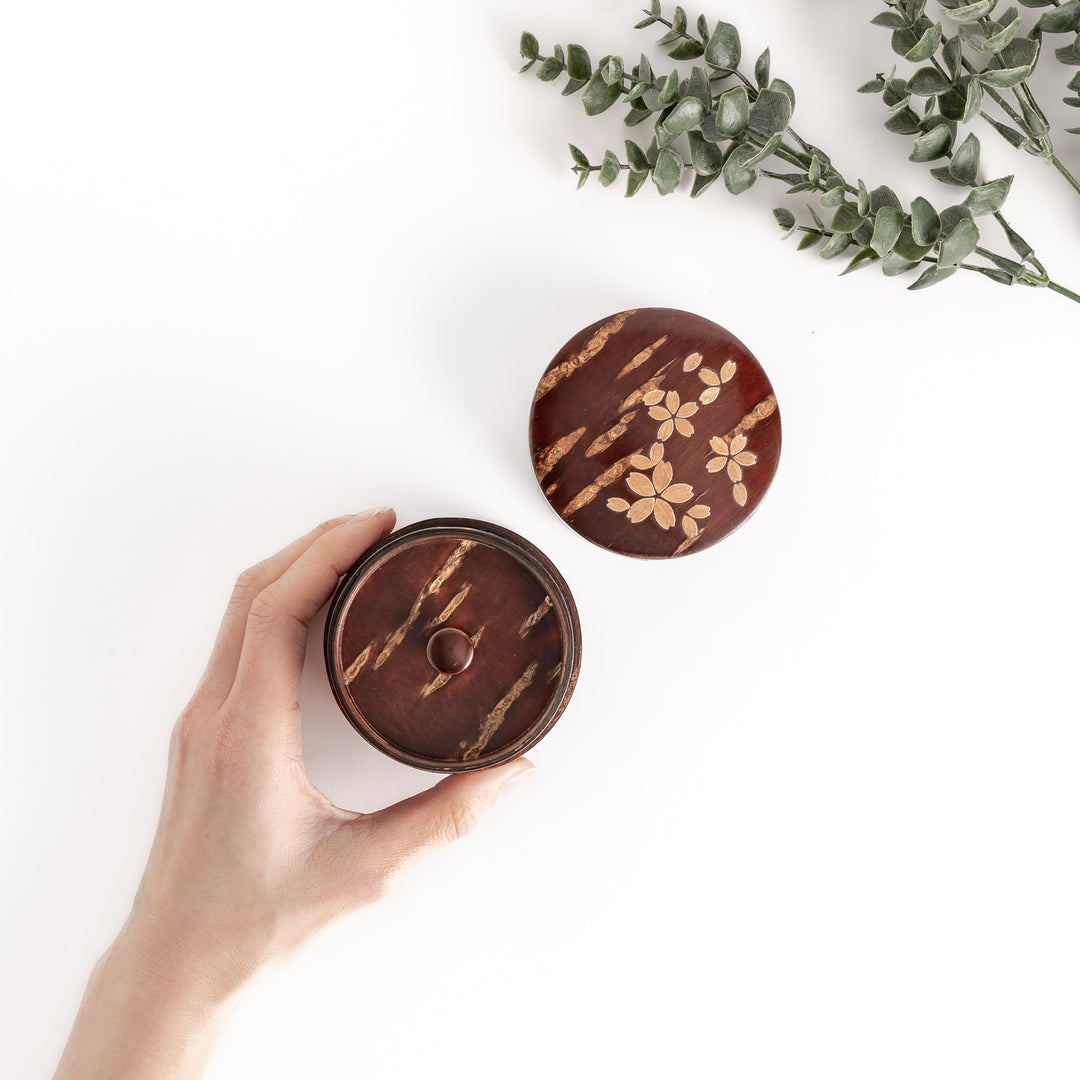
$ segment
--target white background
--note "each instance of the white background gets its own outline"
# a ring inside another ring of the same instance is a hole
[[[403,523],[444,514],[497,520],[535,541],[563,570],[579,603],[586,647],[578,691],[558,727],[533,753],[538,775],[506,798],[471,837],[413,870],[390,899],[337,925],[251,988],[210,1067],[210,1078],[720,1076],[734,1080],[1076,1077],[1080,955],[1076,671],[1077,308],[1046,291],[1005,289],[969,274],[919,294],[871,270],[837,280],[838,266],[781,244],[769,210],[786,199],[772,182],[733,200],[718,184],[703,199],[574,187],[565,142],[599,156],[622,141],[621,109],[591,120],[556,88],[516,74],[519,30],[635,59],[658,35],[633,29],[634,2],[421,0],[396,10],[349,3],[7,4],[0,29],[0,318],[4,599],[2,651],[0,1073],[26,1078],[51,1074],[90,968],[125,917],[156,822],[170,727],[199,675],[235,574],[326,517],[392,502]],[[772,378],[784,418],[784,453],[774,485],[752,522],[714,549],[674,562],[641,564],[585,544],[552,514],[532,478],[525,427],[533,388],[549,357],[580,327],[625,307],[681,306],[725,324],[755,351]],[[709,10],[739,23],[749,63],[769,43],[774,69],[800,92],[794,124],[854,175],[944,203],[949,197],[881,126],[882,103],[853,89],[894,60],[870,4],[732,1]],[[336,710],[313,646],[303,692],[305,753],[313,779],[342,806],[372,810],[431,782],[367,748]],[[1079,203],[1056,174],[984,133],[985,174],[1018,173],[1008,213],[1058,279],[1077,289]],[[1066,72],[1048,62],[1038,84],[1060,127]],[[1061,136],[1065,159],[1080,168],[1080,139]]]

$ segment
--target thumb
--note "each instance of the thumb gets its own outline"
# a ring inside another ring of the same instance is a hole
[[[346,870],[363,897],[372,898],[382,895],[392,878],[413,861],[464,836],[474,828],[502,794],[535,769],[524,757],[495,768],[454,774],[428,790],[376,813],[361,816],[352,823],[351,865]]]

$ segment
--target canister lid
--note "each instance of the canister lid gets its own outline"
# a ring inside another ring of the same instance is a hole
[[[456,771],[493,766],[523,753],[548,731],[565,708],[576,683],[582,642],[576,607],[566,583],[552,563],[531,542],[498,525],[467,519],[436,519],[415,524],[395,532],[376,545],[345,575],[330,606],[324,641],[327,670],[339,706],[356,729],[378,748],[406,764],[437,771]]]
[[[571,338],[551,361],[536,390],[529,426],[535,475],[549,503],[572,528],[587,539],[614,552],[646,558],[675,557],[710,547],[737,527],[757,508],[776,472],[781,446],[781,424],[776,398],[766,373],[744,344],[723,327],[697,315],[675,309],[649,308],[625,311],[592,324]]]

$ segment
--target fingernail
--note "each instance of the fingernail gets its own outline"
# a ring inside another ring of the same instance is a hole
[[[527,760],[522,760],[507,768],[500,781],[498,790],[500,794],[518,784],[525,777],[535,772],[535,766]]]
[[[355,515],[348,524],[356,524],[369,521],[381,514],[388,513],[391,509],[388,505],[375,508],[369,509]]]

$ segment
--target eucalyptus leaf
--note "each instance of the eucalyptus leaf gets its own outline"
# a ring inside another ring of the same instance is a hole
[[[692,40],[684,40],[669,51],[668,55],[673,59],[682,61],[696,59],[702,56],[705,51],[705,47],[699,42]]]
[[[627,184],[625,193],[625,197],[633,197],[640,189],[648,178],[650,174],[646,171],[640,171],[630,170],[627,175]]]
[[[905,54],[905,59],[914,63],[923,62],[935,54],[942,38],[942,27],[940,23],[936,23],[924,32],[915,46]]]
[[[930,202],[921,196],[912,200],[911,207],[911,231],[914,242],[921,246],[930,246],[938,239],[941,224],[939,215]]]
[[[954,266],[946,267],[930,266],[912,285],[908,286],[909,291],[917,291],[939,283],[946,280],[955,274],[958,269]]]
[[[677,188],[684,175],[684,165],[680,157],[670,148],[660,149],[652,174],[654,182],[661,195],[668,195]]]
[[[851,259],[841,274],[841,277],[871,263],[878,260],[879,256],[872,248],[864,247]]]
[[[861,178],[858,182],[857,209],[859,214],[864,217],[870,214],[870,194]]]
[[[860,226],[865,219],[863,215],[859,214],[857,209],[853,204],[844,203],[838,207],[831,223],[831,229],[836,233],[851,233]]]
[[[980,143],[975,133],[970,133],[953,153],[948,168],[953,177],[958,181],[967,185],[975,185],[978,174],[980,157]]]
[[[719,172],[723,163],[723,154],[716,145],[708,141],[697,131],[689,131],[688,136],[692,167],[697,175],[712,176]]]
[[[537,77],[540,81],[548,82],[557,79],[564,69],[564,65],[561,61],[554,57],[549,57],[542,62],[536,73]]]
[[[926,162],[942,157],[948,152],[953,137],[951,128],[947,124],[941,123],[916,138],[909,159],[914,162]]]
[[[818,254],[823,259],[828,259],[835,258],[846,250],[850,246],[852,242],[849,236],[843,233],[835,233],[826,243],[821,249]]]
[[[953,21],[960,23],[973,23],[985,17],[994,8],[995,0],[975,0],[975,2],[964,4],[958,7],[948,9],[946,13]]]
[[[801,251],[814,246],[823,238],[823,233],[815,230],[811,230],[804,233],[797,246],[797,250]]]
[[[973,252],[979,241],[979,231],[976,225],[971,220],[962,220],[950,234],[939,243],[938,267],[956,266],[968,255]]]
[[[910,88],[912,93],[921,97],[933,96],[944,92],[952,85],[943,74],[933,67],[924,67],[915,72],[910,81]]]
[[[895,250],[888,253],[882,260],[881,269],[884,276],[889,277],[896,277],[915,269],[922,260],[907,260]]]
[[[979,73],[977,77],[983,85],[995,88],[1007,88],[1015,86],[1024,81],[1031,73],[1031,66],[1025,66],[1002,69],[988,69]]]
[[[794,227],[796,223],[795,215],[787,208],[779,207],[773,209],[773,214],[779,225],[785,229],[790,229]]]
[[[617,157],[611,150],[605,152],[604,158],[599,173],[599,180],[602,186],[607,187],[617,179],[621,171],[620,163]]]
[[[774,90],[768,89],[760,91],[756,101],[750,106],[749,121],[750,129],[760,135],[768,137],[774,133],[785,131],[791,118],[792,108],[787,95]]]
[[[904,215],[900,210],[890,206],[886,206],[879,210],[874,217],[873,233],[869,245],[883,258],[891,251],[900,235],[904,222]]]
[[[965,199],[963,204],[976,216],[993,213],[999,210],[1004,203],[1009,193],[1014,176],[1003,177],[974,188]]]
[[[767,47],[760,55],[755,63],[755,80],[759,88],[763,89],[768,86],[769,81],[770,63],[770,51]],[[1076,1],[1080,4],[1080,0]]]
[[[707,175],[699,173],[695,174],[690,194],[692,198],[697,198],[713,184],[722,175],[718,171],[711,175]]]
[[[826,191],[820,198],[820,204],[823,208],[828,209],[840,206],[844,202],[846,193],[843,186],[837,186]]]
[[[718,22],[706,46],[704,53],[705,62],[711,67],[724,70],[737,70],[741,57],[741,44],[738,30],[730,23]]]
[[[567,72],[571,79],[583,81],[588,81],[592,75],[592,65],[587,51],[580,44],[569,44],[567,48],[566,63]]]
[[[628,163],[632,171],[643,172],[649,172],[650,165],[644,151],[637,143],[631,140],[625,140],[625,149]]]
[[[669,135],[675,136],[698,126],[705,113],[705,108],[699,99],[692,97],[686,97],[678,102],[662,123]]]
[[[1080,0],[1069,0],[1065,4],[1043,14],[1035,24],[1035,31],[1047,33],[1064,33],[1077,31],[1080,27]]]
[[[965,102],[961,119],[964,123],[968,123],[978,114],[983,102],[983,90],[982,85],[978,78],[969,78],[965,92]]]
[[[726,137],[733,137],[741,133],[747,126],[749,121],[750,105],[746,89],[740,86],[724,92],[719,99],[715,125],[716,131]]]
[[[522,58],[528,61],[533,61],[537,59],[539,55],[539,43],[536,37],[532,34],[526,31],[521,34],[519,46],[519,51]]]
[[[666,78],[660,91],[658,97],[658,102],[660,106],[666,106],[672,104],[678,99],[679,91],[679,79],[678,72],[672,71]]]
[[[932,244],[918,244],[913,237],[910,227],[905,226],[897,240],[893,250],[898,255],[908,261],[919,262],[932,250]]]
[[[727,157],[722,168],[722,173],[725,185],[731,194],[738,195],[750,188],[756,182],[757,176],[756,169],[745,166],[745,159],[752,155],[752,147],[738,146]]]
[[[592,116],[603,112],[614,104],[622,94],[619,86],[611,86],[606,83],[600,73],[595,73],[589,80],[582,94],[582,104],[587,115]]]

